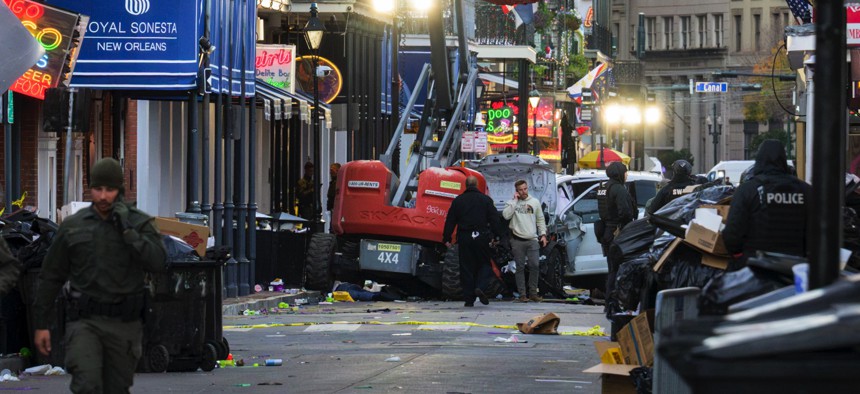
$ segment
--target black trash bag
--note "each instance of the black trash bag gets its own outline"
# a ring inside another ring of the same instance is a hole
[[[38,239],[20,249],[17,254],[17,258],[22,265],[24,270],[35,268],[40,268],[55,235],[58,230],[58,225],[46,219],[36,218],[29,229],[34,233],[39,235]]]
[[[615,284],[611,292],[608,296],[607,305],[611,305],[609,312],[616,313],[628,310],[636,310],[640,301],[640,294],[644,283],[646,283],[646,276],[651,269],[651,260],[648,254],[644,254],[637,258],[629,260],[621,264],[616,275]]]
[[[650,223],[660,231],[673,237],[679,237],[683,238],[685,235],[685,228],[682,226],[688,223],[668,218],[655,213],[655,214],[650,215],[648,219]]]
[[[162,240],[166,250],[168,263],[181,262],[195,262],[200,261],[200,257],[196,253],[195,249],[190,245],[180,239],[166,235],[162,235]]]
[[[653,372],[652,368],[648,367],[638,367],[630,370],[629,374],[631,378],[636,389],[637,394],[652,394],[653,376]]]
[[[671,284],[668,288],[696,287],[700,288],[707,284],[712,278],[725,271],[700,264],[701,262],[701,254],[694,250],[690,249],[692,253],[685,253],[683,249],[680,253],[674,253],[673,256],[678,255],[674,265],[671,271]]]
[[[661,230],[657,230],[655,237],[650,249],[650,253],[652,258],[655,262],[659,260],[662,256],[665,251],[672,242],[679,237],[666,232]]]
[[[670,202],[654,213],[661,217],[683,222],[685,224],[691,221],[697,208],[704,204],[715,204],[724,199],[733,195],[735,189],[731,186],[715,186],[682,196]]]
[[[721,275],[716,276],[704,286],[698,301],[700,314],[707,315],[723,315],[727,313],[730,305],[779,289],[791,283],[792,279],[773,271],[753,268],[754,267],[746,267],[738,271],[726,272]]]
[[[638,219],[626,225],[613,240],[609,249],[609,259],[616,261],[624,261],[630,258],[638,256],[645,252],[650,248],[654,241],[655,233],[655,229],[653,225],[649,223],[647,219]]]

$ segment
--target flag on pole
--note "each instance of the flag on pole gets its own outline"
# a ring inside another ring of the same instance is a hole
[[[532,23],[534,18],[534,14],[537,7],[537,2],[532,4],[519,4],[514,7],[516,12],[519,16],[523,23],[527,24],[527,25]]]
[[[802,24],[811,23],[812,19],[812,7],[808,0],[786,0],[790,10],[796,19],[800,20]]]
[[[607,64],[602,63],[590,71],[581,79],[569,87],[567,89],[569,96],[577,102],[581,104],[582,89],[590,89],[595,79],[607,70]]]
[[[501,7],[503,14],[507,15],[514,7],[513,5],[501,5]]]

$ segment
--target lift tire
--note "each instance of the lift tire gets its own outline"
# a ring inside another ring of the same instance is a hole
[[[334,276],[332,270],[332,263],[334,259],[337,246],[336,236],[332,234],[322,233],[312,234],[306,256],[305,269],[305,281],[304,285],[305,289],[320,291],[324,293],[330,292],[332,288],[334,280]]]
[[[460,267],[458,250],[459,246],[455,244],[450,248],[448,248],[444,256],[442,274],[441,288],[442,296],[444,299],[453,301],[462,300],[462,290],[460,278]]]

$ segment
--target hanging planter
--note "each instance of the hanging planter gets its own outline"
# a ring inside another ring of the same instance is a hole
[[[545,2],[540,2],[537,10],[534,14],[534,18],[533,21],[535,30],[540,34],[544,34],[551,29],[556,13],[548,8]]]
[[[581,26],[582,22],[578,15],[572,12],[568,13],[560,14],[560,22],[562,26],[565,30],[572,31],[578,30]]]

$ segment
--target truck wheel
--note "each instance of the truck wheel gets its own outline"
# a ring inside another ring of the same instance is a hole
[[[462,300],[462,289],[460,281],[460,265],[459,260],[458,245],[454,245],[446,251],[444,258],[442,274],[442,295],[444,299],[453,301]]]
[[[325,292],[331,291],[334,279],[331,268],[337,246],[335,234],[318,233],[312,235],[307,252],[305,267],[305,288]]]
[[[554,298],[565,299],[566,295],[564,288],[564,284],[565,264],[562,258],[562,254],[557,248],[553,248],[547,257],[541,271],[541,287],[545,294],[551,294]]]

